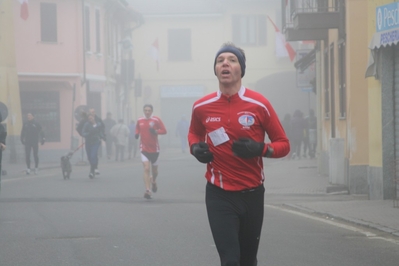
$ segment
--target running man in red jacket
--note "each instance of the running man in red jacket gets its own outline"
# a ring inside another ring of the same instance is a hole
[[[243,86],[242,79],[245,73],[245,52],[231,43],[225,43],[216,54],[214,65],[214,71],[219,81],[219,90],[196,101],[193,105],[191,122],[188,137],[191,153],[199,161],[207,164],[207,170],[205,174],[207,181],[205,199],[210,226],[222,265],[240,265],[253,266],[257,265],[257,253],[263,221],[264,203],[264,184],[263,157],[274,158],[281,158],[287,155],[290,149],[289,141],[271,104],[264,96]],[[265,142],[266,134],[270,141]]]
[[[152,115],[153,111],[153,106],[150,104],[145,104],[143,108],[144,117],[139,118],[136,125],[135,136],[137,140],[140,136],[140,144],[141,158],[143,163],[144,171],[144,181],[146,189],[144,196],[147,199],[151,199],[151,189],[154,194],[157,190],[157,186],[156,179],[158,175],[158,160],[160,149],[158,139],[158,135],[163,135],[167,133],[167,131],[162,121],[159,117]]]

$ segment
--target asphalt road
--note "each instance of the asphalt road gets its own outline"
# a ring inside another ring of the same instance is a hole
[[[199,163],[191,156],[182,154],[174,157],[161,157],[158,185],[159,190],[150,201],[143,198],[144,189],[141,164],[138,160],[119,163],[111,163],[100,165],[101,175],[93,179],[88,179],[88,166],[74,166],[71,180],[63,180],[59,169],[44,170],[37,176],[26,176],[3,180],[0,198],[0,266],[67,266],[90,266],[94,265],[105,266],[125,265],[134,266],[200,266],[219,265],[219,260],[208,225],[204,202],[205,180],[203,176],[205,166]],[[341,265],[354,266],[397,265],[399,261],[399,243],[367,230],[321,217],[310,216],[297,211],[284,208],[281,203],[302,200],[327,200],[322,196],[299,195],[298,193],[280,195],[271,182],[266,201],[264,225],[258,257],[260,266],[318,266]]]

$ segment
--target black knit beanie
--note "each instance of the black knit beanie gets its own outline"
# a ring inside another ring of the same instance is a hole
[[[245,74],[245,70],[246,66],[245,63],[246,59],[245,56],[240,50],[233,46],[224,46],[218,51],[215,57],[214,66],[214,71],[216,76],[216,73],[215,68],[217,57],[221,54],[227,52],[229,52],[234,54],[237,56],[239,63],[241,67],[241,76],[242,78]]]

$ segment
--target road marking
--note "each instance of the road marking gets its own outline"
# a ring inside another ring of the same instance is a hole
[[[15,177],[7,179],[2,179],[1,182],[12,182],[24,180],[28,180],[40,178],[54,177],[54,174],[50,174],[42,175],[44,174],[41,174],[37,175],[29,175],[22,177]]]
[[[264,206],[268,208],[274,209],[282,211],[300,216],[317,221],[318,221],[332,225],[341,228],[355,232],[362,234],[368,238],[370,239],[374,239],[383,240],[394,244],[399,245],[399,240],[397,240],[389,238],[382,237],[375,234],[366,230],[352,226],[330,220],[325,219],[315,216],[310,215],[305,213],[276,206],[270,205],[265,204]]]

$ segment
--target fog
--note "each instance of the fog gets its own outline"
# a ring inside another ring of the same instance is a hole
[[[290,62],[288,58],[276,58],[274,54],[275,36],[271,23],[267,22],[267,41],[266,50],[253,51],[252,45],[240,45],[247,52],[247,70],[246,75],[243,79],[243,85],[260,92],[270,101],[281,119],[288,113],[292,115],[295,110],[300,109],[306,117],[310,109],[316,110],[314,92],[303,91],[297,87],[297,72],[293,66],[296,61]],[[211,27],[207,21],[220,22],[212,16],[228,17],[230,12],[237,12],[237,6],[234,7],[234,3],[241,6],[253,1],[198,1],[194,0],[188,1],[175,0],[161,1],[130,0],[129,2],[132,7],[143,14],[144,23],[137,31],[132,33],[133,39],[147,39],[142,35],[163,36],[168,29],[161,25],[165,23],[171,24],[170,29],[191,27],[184,24],[190,16],[204,20],[203,27]],[[212,77],[214,55],[223,42],[232,41],[232,36],[223,31],[231,24],[226,21],[220,32],[197,36],[197,32],[201,32],[202,28],[197,28],[194,18],[194,28],[191,33],[192,38],[191,42],[192,48],[191,52],[193,62],[199,62],[197,66],[189,65],[193,72],[200,74],[184,76],[186,64],[180,64],[184,67],[180,69],[175,65],[169,64],[174,71],[167,72],[167,81],[159,81],[159,87],[175,84],[177,87],[187,85],[202,85],[205,89],[205,93],[217,91],[217,81],[215,76]],[[167,126],[173,133],[176,124],[182,114],[190,117],[192,103],[199,97],[183,97],[178,99],[172,98],[161,99],[162,118]],[[275,23],[281,28],[281,1],[273,0],[262,6],[262,10],[250,8],[246,13],[249,17],[261,14],[275,18]],[[178,143],[172,133],[163,137],[167,143],[173,146]],[[161,68],[168,64],[168,59],[164,54],[161,58]],[[260,59],[259,53],[269,53],[266,60]],[[137,69],[141,66],[140,57],[136,62]],[[167,40],[162,40],[162,46],[168,45]],[[239,30],[233,26],[232,31],[235,32]],[[199,53],[202,59],[195,59]],[[204,79],[202,73],[209,74]],[[147,27],[152,28],[149,33]],[[144,35],[142,31],[147,31]]]
[[[27,112],[34,112],[37,120],[42,124],[47,137],[46,145],[42,149],[45,159],[54,159],[52,155],[78,146],[81,141],[75,129],[79,119],[79,108],[94,108],[98,116],[104,119],[107,112],[111,112],[115,120],[122,118],[126,124],[142,116],[142,106],[150,102],[154,107],[154,115],[160,116],[168,129],[168,134],[159,138],[163,147],[179,147],[179,140],[176,136],[176,125],[183,115],[190,119],[193,102],[203,96],[218,89],[218,81],[213,72],[214,54],[224,42],[232,41],[246,51],[246,75],[242,82],[244,86],[262,93],[273,105],[280,119],[298,109],[306,116],[310,109],[315,109],[315,94],[297,87],[297,72],[294,66],[295,60],[277,54],[275,24],[281,28],[281,0],[264,1],[212,0],[126,0],[130,7],[115,4],[119,1],[109,1],[103,7],[95,1],[80,1],[57,1],[43,5],[38,1],[29,1],[28,13],[23,15],[22,4],[16,0],[13,4],[14,14],[21,16],[14,19],[15,42],[8,42],[4,45],[13,45],[16,55],[16,67],[19,93],[4,90],[0,95],[0,101],[7,106],[8,116],[5,122],[14,136],[18,136]],[[296,43],[291,43],[296,48],[302,48]],[[83,15],[81,8],[82,2],[85,7]]]
[[[160,265],[175,265],[163,263],[164,258],[174,261],[183,259],[181,265],[190,265],[190,258],[218,263],[217,253],[208,226],[204,205],[205,165],[198,163],[185,146],[183,154],[177,130],[178,121],[183,117],[190,121],[192,105],[198,99],[219,89],[214,70],[215,53],[224,42],[232,42],[244,49],[246,56],[246,71],[242,85],[263,94],[271,103],[280,119],[299,110],[306,116],[316,108],[316,95],[310,83],[315,76],[314,67],[300,73],[294,66],[299,57],[290,58],[288,51],[280,51],[282,43],[281,0],[54,0],[46,2],[32,0],[23,8],[24,1],[8,1],[11,12],[0,12],[0,16],[7,17],[6,24],[0,19],[0,59],[7,58],[7,63],[0,62],[0,107],[5,106],[7,110],[1,110],[8,130],[8,146],[3,157],[7,170],[21,173],[25,168],[24,147],[19,137],[27,113],[32,113],[43,128],[46,141],[40,148],[40,167],[49,166],[53,172],[47,171],[45,178],[30,178],[25,182],[25,174],[19,174],[17,182],[8,182],[8,213],[18,210],[15,206],[28,205],[24,211],[4,217],[5,240],[12,240],[15,229],[20,228],[17,245],[25,248],[23,241],[32,223],[34,244],[30,253],[41,259],[42,254],[52,254],[51,248],[62,250],[66,253],[48,258],[67,262],[72,257],[92,263],[103,260],[104,265],[116,257],[121,264],[124,259],[131,257],[141,261],[139,265],[150,265],[147,261],[158,261]],[[98,116],[104,120],[108,112],[116,122],[120,119],[126,124],[143,116],[142,108],[146,103],[154,106],[154,114],[162,119],[168,132],[159,136],[161,157],[159,178],[160,190],[151,203],[142,199],[148,189],[142,182],[143,170],[139,150],[136,158],[121,162],[114,157],[106,158],[106,146],[103,140],[99,155],[101,175],[87,177],[88,161],[83,149],[85,140],[75,131],[82,111],[94,108]],[[259,252],[263,262],[271,255],[291,260],[291,265],[295,265],[296,255],[308,256],[302,247],[317,248],[318,261],[324,260],[325,238],[331,243],[331,254],[341,252],[333,249],[340,246],[342,232],[331,232],[331,238],[325,227],[318,228],[306,219],[290,220],[292,213],[279,213],[273,209],[268,212],[279,214],[265,217],[272,226],[261,246],[263,251],[271,238],[268,249],[277,252]],[[299,191],[318,200],[310,190],[317,185],[317,192],[326,190],[325,180],[316,174],[316,160],[271,160],[264,158],[269,192],[276,205],[286,200],[293,202],[302,196]],[[58,170],[60,157],[71,150],[77,152],[71,159],[74,168],[71,180],[62,180]],[[303,55],[312,50],[314,44],[290,43],[296,51],[302,50]],[[296,230],[296,224],[301,224],[305,231]],[[307,84],[299,87],[298,80],[305,80]],[[352,251],[349,247],[344,250],[350,258]],[[50,240],[54,244],[37,245]],[[60,242],[70,245],[64,250]],[[10,251],[14,247],[4,244]],[[0,7],[6,2],[0,0]]]

